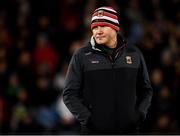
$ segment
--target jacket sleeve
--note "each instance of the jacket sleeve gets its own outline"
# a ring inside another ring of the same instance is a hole
[[[83,105],[81,96],[82,90],[81,91],[83,78],[82,76],[83,74],[83,67],[82,62],[81,64],[83,58],[80,56],[80,52],[76,52],[72,57],[69,65],[66,77],[64,90],[63,91],[63,99],[65,104],[70,111],[74,116],[80,123],[81,125],[85,125],[90,117],[90,115],[91,115],[89,111],[85,105]]]
[[[139,50],[140,58],[140,66],[138,71],[137,92],[137,105],[138,109],[142,116],[142,120],[144,120],[148,111],[148,107],[149,108],[151,104],[151,100],[152,98],[153,92],[149,78],[148,72],[147,69],[145,62],[145,61],[141,52]]]

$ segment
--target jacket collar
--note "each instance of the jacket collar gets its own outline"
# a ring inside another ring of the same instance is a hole
[[[92,48],[93,49],[97,51],[101,51],[101,50],[95,47],[96,43],[94,37],[92,36],[90,40],[90,41]]]

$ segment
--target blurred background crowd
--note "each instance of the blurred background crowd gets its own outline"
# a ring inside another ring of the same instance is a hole
[[[147,134],[180,134],[180,38],[180,12],[179,10],[180,0],[35,0],[0,0],[0,134],[78,134],[79,130],[79,125],[62,101],[62,90],[64,86],[64,81],[69,61],[73,52],[87,42],[91,36],[90,24],[92,12],[99,6],[111,6],[119,12],[119,18],[121,30],[128,43],[135,43],[130,46],[138,46],[143,53],[148,69],[154,92],[153,100],[147,118],[141,128],[141,132]]]

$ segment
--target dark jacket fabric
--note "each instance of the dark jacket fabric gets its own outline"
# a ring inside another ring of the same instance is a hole
[[[91,37],[91,41],[74,53],[70,63],[66,77],[65,86],[63,94],[63,99],[65,104],[75,117],[79,121],[83,128],[85,127],[92,132],[119,132],[129,130],[134,130],[145,118],[149,107],[151,102],[152,94],[153,94],[145,62],[141,53],[134,45],[129,45],[122,41],[122,39],[118,34],[118,44],[116,49],[110,53],[102,48],[96,44],[94,39]]]

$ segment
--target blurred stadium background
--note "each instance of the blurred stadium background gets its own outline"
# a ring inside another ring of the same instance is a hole
[[[106,5],[115,8],[119,13],[121,30],[129,43],[137,43],[131,46],[138,46],[141,50],[144,56],[148,69],[154,92],[152,104],[146,119],[144,123],[141,127],[141,133],[146,134],[180,134],[180,108],[179,104],[180,98],[180,12],[179,10],[180,0],[35,0],[0,0],[0,134],[78,134],[79,130],[79,125],[63,104],[61,95],[68,64],[73,52],[80,47],[88,40],[91,35],[90,26],[91,15],[95,8]]]

